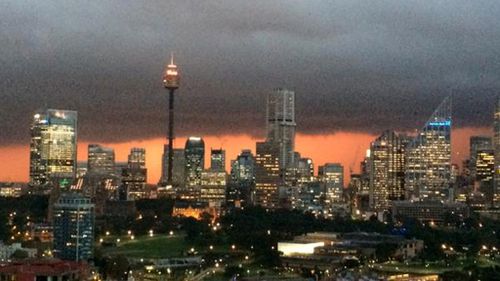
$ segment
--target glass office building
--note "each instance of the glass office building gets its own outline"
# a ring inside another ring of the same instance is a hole
[[[409,143],[406,153],[405,186],[408,199],[447,201],[452,199],[451,188],[451,127],[452,123],[451,112],[451,97],[446,97],[434,112],[414,139]]]
[[[30,156],[30,186],[42,186],[47,184],[52,181],[58,181],[71,183],[75,176],[76,171],[77,143],[77,112],[73,111],[52,109],[48,109],[38,111],[34,114],[31,129]]]

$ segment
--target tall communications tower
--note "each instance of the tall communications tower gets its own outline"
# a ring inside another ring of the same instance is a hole
[[[164,86],[169,92],[169,113],[168,136],[168,164],[167,185],[172,186],[173,162],[173,155],[174,125],[174,91],[179,88],[179,75],[177,67],[174,63],[173,53],[171,55],[171,59],[165,70],[163,77],[163,82]]]

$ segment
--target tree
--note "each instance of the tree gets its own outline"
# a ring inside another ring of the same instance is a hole
[[[18,260],[20,260],[28,258],[29,256],[28,252],[27,252],[23,250],[17,249],[10,257],[10,258]]]
[[[236,266],[228,266],[225,268],[224,275],[225,277],[230,278],[236,276],[241,276],[244,272],[243,268]]]
[[[109,258],[104,261],[104,272],[105,278],[115,279],[120,280],[126,280],[126,277],[128,273],[130,266],[130,265],[127,258],[123,255],[119,255],[114,257]]]

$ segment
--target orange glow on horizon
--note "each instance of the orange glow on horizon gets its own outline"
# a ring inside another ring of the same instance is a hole
[[[355,173],[359,172],[359,164],[363,159],[371,141],[378,137],[372,134],[355,132],[340,132],[331,134],[317,134],[313,135],[297,134],[296,139],[296,150],[304,157],[312,158],[316,169],[318,165],[330,162],[341,163],[344,167],[346,185],[350,179],[350,170]],[[161,174],[161,158],[163,151],[163,146],[166,142],[165,138],[154,138],[154,139],[131,141],[116,143],[100,143],[104,146],[114,148],[117,162],[125,162],[131,147],[146,147],[146,165],[148,169],[148,183],[157,184]],[[0,147],[0,181],[6,181],[27,182],[29,175],[29,144]],[[230,160],[235,159],[242,149],[251,149],[255,154],[255,142],[263,140],[247,135],[223,135],[219,136],[203,136],[206,153],[205,164],[207,169],[210,164],[210,148],[222,148],[226,150],[226,168],[229,172]],[[453,129],[452,134],[452,162],[461,165],[462,160],[468,157],[469,146],[469,137],[473,135],[492,135],[492,129],[484,127],[482,128],[469,128]],[[88,143],[94,143],[85,141],[78,144],[78,161],[86,161]],[[176,138],[174,147],[183,148],[187,137]]]

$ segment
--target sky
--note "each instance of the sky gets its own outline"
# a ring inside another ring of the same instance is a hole
[[[370,143],[364,136],[376,136],[386,129],[411,132],[420,127],[445,96],[453,94],[454,128],[469,132],[487,133],[491,125],[494,100],[500,89],[500,1],[416,1],[395,1],[235,0],[205,1],[127,0],[78,1],[74,0],[0,0],[0,150],[8,153],[0,156],[0,162],[11,163],[7,169],[0,169],[0,180],[13,177],[28,159],[26,154],[13,154],[16,147],[25,151],[29,141],[30,118],[35,110],[43,107],[77,110],[79,115],[78,136],[80,144],[96,142],[118,146],[145,142],[153,144],[166,134],[167,94],[160,83],[163,69],[173,50],[181,73],[181,87],[176,93],[176,134],[181,139],[189,134],[226,141],[213,144],[236,147],[239,135],[251,140],[262,139],[264,135],[265,100],[268,92],[277,87],[289,88],[296,92],[298,143],[307,138],[324,140],[314,152],[306,144],[297,146],[321,158],[320,148],[340,152],[333,142],[351,134],[352,143]],[[343,162],[348,167],[362,150],[352,146],[350,159]],[[465,151],[466,141],[455,149]],[[79,148],[80,156],[86,150]],[[333,162],[338,159],[324,159]]]

